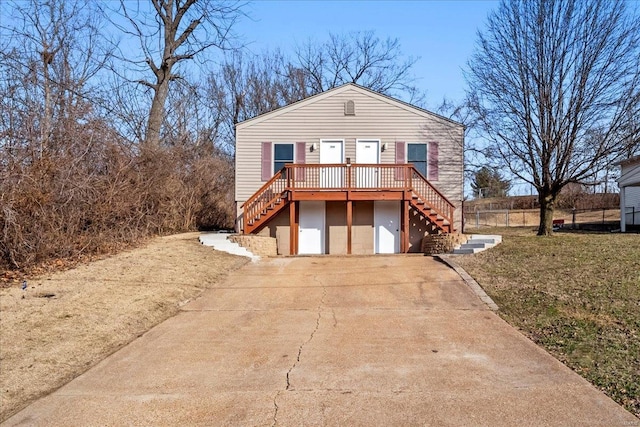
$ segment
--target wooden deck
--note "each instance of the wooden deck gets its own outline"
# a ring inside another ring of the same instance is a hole
[[[259,189],[243,206],[243,220],[242,229],[245,234],[258,232],[262,228],[286,206],[290,206],[291,242],[292,253],[297,247],[297,230],[298,216],[295,202],[308,200],[347,201],[347,218],[348,252],[350,254],[350,245],[352,210],[352,201],[398,200],[403,201],[401,218],[402,228],[401,251],[408,251],[408,219],[410,206],[414,208],[439,229],[446,232],[453,232],[453,217],[455,208],[452,203],[421,175],[412,164],[288,164]]]

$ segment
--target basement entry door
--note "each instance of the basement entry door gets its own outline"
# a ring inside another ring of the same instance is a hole
[[[299,227],[298,254],[324,254],[324,239],[325,205],[325,201],[299,201]]]
[[[399,253],[400,233],[400,203],[397,201],[374,201],[374,225],[375,253],[379,254],[392,253]]]

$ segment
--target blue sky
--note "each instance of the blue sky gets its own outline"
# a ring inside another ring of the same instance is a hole
[[[310,38],[320,41],[327,40],[329,32],[338,33],[372,30],[381,38],[391,37],[399,40],[404,56],[420,57],[413,70],[419,87],[427,92],[427,107],[433,109],[446,97],[452,100],[460,100],[464,95],[465,84],[462,69],[474,48],[477,30],[483,28],[488,13],[497,6],[498,1],[465,0],[451,1],[293,1],[258,0],[249,4],[245,10],[250,15],[235,27],[235,32],[243,38],[252,52],[259,53],[266,49],[280,49],[285,53],[291,52],[296,45],[303,43]]]

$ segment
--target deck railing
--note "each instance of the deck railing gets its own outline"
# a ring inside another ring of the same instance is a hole
[[[276,174],[242,205],[243,211],[243,228],[246,232],[251,229],[253,224],[267,209],[272,208],[286,195],[286,186],[287,180],[285,174],[284,168]]]
[[[408,180],[411,176],[412,165],[408,164],[287,164],[285,168],[285,175],[287,179],[287,188],[293,191],[300,190],[314,190],[318,191],[327,190],[366,190],[403,189],[411,186]]]
[[[429,182],[425,177],[421,175],[419,171],[412,167],[410,172],[411,176],[410,180],[413,193],[418,196],[421,200],[427,203],[429,207],[439,214],[439,215],[448,220],[450,224],[453,224],[453,220],[455,208],[453,204],[432,185]]]
[[[284,168],[279,171],[248,200],[242,205],[244,228],[258,220],[267,210],[272,209],[285,198],[289,197],[289,192],[306,191],[410,191],[413,197],[419,199],[452,224],[453,218],[454,206],[423,176],[418,172],[412,164],[286,164]]]

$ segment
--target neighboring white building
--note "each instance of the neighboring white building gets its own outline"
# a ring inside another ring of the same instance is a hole
[[[620,192],[621,229],[624,233],[629,225],[640,225],[640,156],[636,156],[622,161],[618,163],[621,167],[621,174],[618,180]]]

